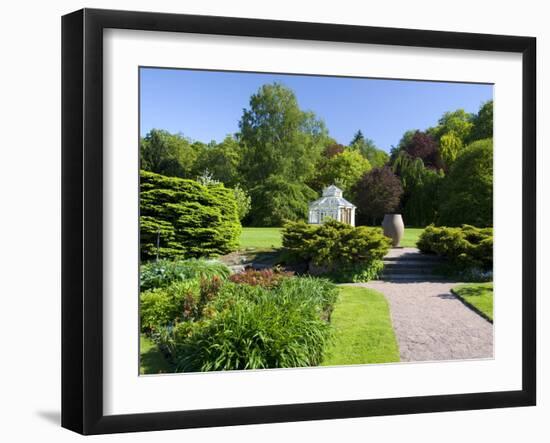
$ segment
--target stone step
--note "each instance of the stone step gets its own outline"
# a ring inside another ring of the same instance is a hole
[[[395,257],[387,256],[383,258],[384,262],[392,263],[397,262],[428,262],[439,263],[445,261],[441,257],[433,255],[417,254],[405,254],[400,256]]]
[[[430,274],[434,273],[434,268],[431,266],[420,266],[416,265],[412,266],[388,265],[386,265],[383,270],[384,273],[391,274]]]
[[[430,267],[437,266],[445,262],[442,261],[433,261],[411,260],[393,261],[389,261],[383,260],[384,266],[400,266],[404,267],[408,266],[423,267]]]
[[[434,281],[447,281],[443,276],[430,274],[390,274],[382,273],[378,279],[380,280],[397,282]]]

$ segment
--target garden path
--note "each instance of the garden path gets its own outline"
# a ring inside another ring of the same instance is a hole
[[[418,273],[412,278],[392,278],[364,283],[354,284],[377,290],[384,294],[390,305],[392,321],[399,345],[401,361],[422,361],[493,358],[493,325],[463,304],[450,290],[459,283],[434,279],[427,275],[423,278]],[[414,260],[418,258],[414,254],[423,255],[413,248],[393,249],[390,254],[393,258],[403,255],[403,260]]]

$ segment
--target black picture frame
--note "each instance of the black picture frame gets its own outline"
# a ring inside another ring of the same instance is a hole
[[[524,406],[536,404],[536,38],[433,31],[206,16],[84,9],[63,16],[62,21],[62,426],[83,434],[94,434],[341,418]],[[109,28],[308,40],[507,52],[522,54],[523,73],[522,122],[523,243],[522,260],[522,390],[476,393],[298,404],[286,404],[216,409],[106,416],[103,412],[102,272],[103,260],[103,184],[103,110],[103,30]]]

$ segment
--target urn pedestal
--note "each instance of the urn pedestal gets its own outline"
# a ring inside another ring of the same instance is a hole
[[[392,239],[392,247],[398,247],[404,233],[404,225],[403,220],[401,214],[386,214],[384,216],[382,224],[384,235]]]

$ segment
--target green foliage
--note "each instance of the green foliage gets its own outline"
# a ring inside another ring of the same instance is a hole
[[[244,149],[244,154],[241,168],[245,187],[250,188],[261,185],[263,181],[273,176],[294,181],[303,181],[311,176],[327,139],[327,131],[322,122],[316,119],[313,113],[302,111],[299,107],[296,96],[292,90],[279,83],[264,84],[255,95],[251,96],[249,109],[245,109],[239,124],[240,130],[239,139]]]
[[[376,146],[372,140],[364,137],[360,129],[354,136],[350,144],[350,148],[359,152],[363,157],[369,161],[370,165],[374,168],[381,167],[388,163],[389,159],[389,155],[384,151],[376,147]]]
[[[346,283],[350,282],[354,283],[367,282],[378,278],[384,267],[383,260],[375,259],[368,262],[345,265],[335,268],[325,275],[335,282],[340,283]]]
[[[206,146],[202,149],[194,167],[194,171],[196,171],[196,175],[202,175],[204,171],[208,171],[212,178],[222,183],[227,187],[237,187],[240,180],[239,167],[242,160],[243,150],[240,146],[238,141],[232,136],[227,136],[221,143]]]
[[[463,144],[468,141],[474,124],[472,123],[473,115],[464,111],[463,109],[459,109],[452,112],[447,112],[439,119],[437,127],[432,130],[433,134],[438,141],[445,135],[451,133]]]
[[[492,270],[493,264],[493,228],[479,228],[465,224],[461,227],[436,227],[430,224],[422,233],[417,243],[417,247],[424,253],[434,253],[448,259],[452,266],[459,271],[471,268],[476,268],[486,271]]]
[[[199,295],[199,286],[196,280],[187,280],[185,281],[176,281],[167,286],[146,291],[140,294],[140,311],[141,329],[145,332],[153,332],[158,330],[165,326],[172,325],[178,322],[192,318]]]
[[[140,140],[140,167],[144,170],[168,176],[187,177],[191,177],[191,172],[195,161],[199,154],[192,144],[180,134],[172,134],[164,130],[152,129],[145,137]]]
[[[452,165],[463,148],[463,142],[459,136],[453,131],[451,131],[441,136],[440,141],[440,150],[441,156],[448,169]]]
[[[373,225],[387,213],[392,213],[399,207],[400,199],[403,193],[403,189],[399,179],[392,171],[389,167],[373,169],[363,176],[359,182],[354,186],[353,191],[355,196],[354,200],[357,206],[357,217],[361,223],[372,223]]]
[[[238,217],[237,207],[232,190],[226,188],[221,184],[206,186],[195,181],[163,176],[141,170],[140,193],[140,242],[142,259],[157,257],[190,257],[213,256],[237,249],[241,228]]]
[[[238,214],[239,220],[243,220],[247,216],[251,209],[251,198],[247,192],[237,184],[232,189],[237,207]]]
[[[321,362],[325,346],[330,336],[330,327],[326,318],[337,298],[337,288],[327,281],[307,278],[289,278],[282,281],[276,288],[269,290],[259,286],[255,286],[226,283],[217,297],[204,310],[206,315],[194,322],[182,322],[156,336],[161,346],[169,352],[179,371],[202,371],[316,366]]]
[[[316,164],[329,140],[324,124],[310,112],[300,110],[294,91],[278,83],[263,85],[250,99],[250,108],[244,110],[240,123],[239,141],[243,149],[243,155],[240,167],[243,187],[249,191],[252,201],[252,210],[249,218],[250,224],[257,226],[279,226],[284,219],[295,220],[306,218],[308,202],[315,197],[314,191],[304,184],[313,177]]]
[[[493,151],[492,138],[475,142],[462,151],[452,166],[443,183],[441,191],[441,199],[439,219],[440,224],[450,226],[457,226],[463,224],[471,224],[477,226],[492,226],[493,220]]]
[[[489,138],[493,138],[493,99],[483,104],[478,112],[472,119],[473,126],[471,131],[470,136],[468,141],[471,142],[476,140],[480,140]]]
[[[294,221],[306,218],[308,213],[308,204],[317,198],[317,193],[305,184],[287,180],[278,176],[272,176],[263,182],[250,190],[250,194],[252,201],[252,210],[247,219],[252,226],[281,226],[285,220],[290,220]]]
[[[404,192],[401,203],[403,210],[403,217],[407,224],[415,226],[424,226],[431,223],[436,220],[439,206],[439,193],[442,182],[444,176],[442,171],[437,171],[424,167],[423,161],[419,158],[413,158],[404,151],[401,151],[393,163],[393,169],[400,177]]]
[[[380,228],[371,228],[364,226],[355,227],[335,221],[329,221],[321,225],[311,225],[301,222],[285,224],[283,231],[283,246],[287,249],[289,258],[298,261],[304,261],[310,263],[310,272],[328,275],[339,281],[366,281],[375,277],[382,269],[381,260],[387,253],[392,242],[384,236]]]
[[[336,184],[345,192],[350,190],[359,180],[365,173],[372,169],[368,160],[361,155],[358,151],[346,149],[342,152],[327,158],[323,158],[318,164],[317,172],[314,180],[315,186],[319,190],[332,184]]]
[[[228,279],[230,272],[229,268],[222,263],[214,260],[194,259],[188,260],[178,260],[174,261],[166,260],[161,260],[148,263],[141,266],[140,271],[140,290],[144,291],[156,288],[163,288],[168,286],[175,282],[179,282],[196,279],[218,277],[222,279]]]
[[[257,270],[252,268],[248,268],[241,272],[231,275],[229,279],[234,283],[247,284],[253,286],[261,286],[265,288],[272,288],[279,285],[280,282],[284,279],[293,276],[293,272],[287,272],[277,269],[265,269]]]

